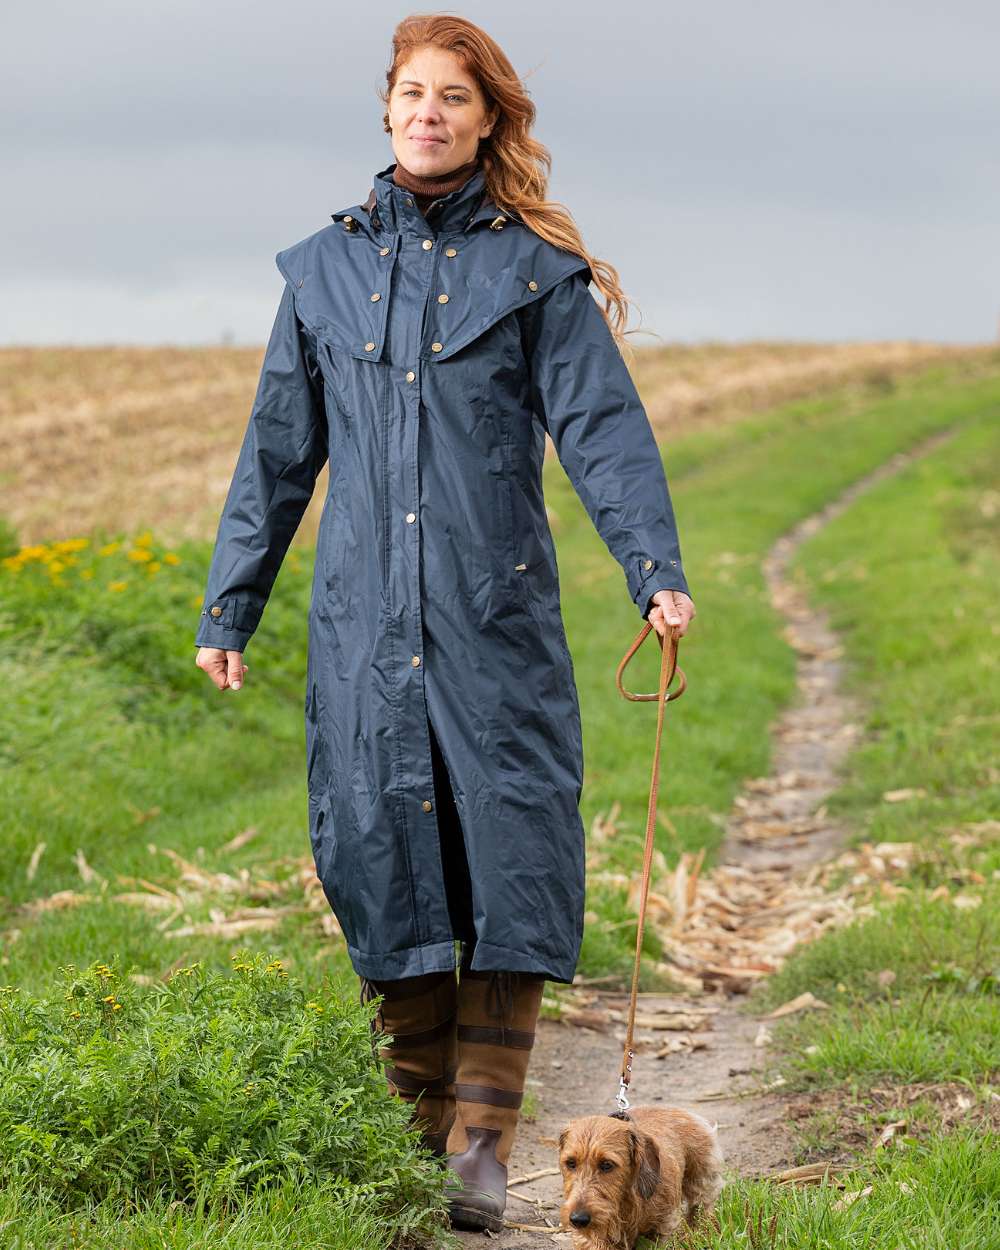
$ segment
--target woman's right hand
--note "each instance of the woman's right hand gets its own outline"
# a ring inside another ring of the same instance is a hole
[[[221,690],[229,688],[236,690],[241,688],[245,673],[249,666],[244,663],[241,652],[210,647],[200,647],[196,656],[196,665],[206,671],[213,682]]]

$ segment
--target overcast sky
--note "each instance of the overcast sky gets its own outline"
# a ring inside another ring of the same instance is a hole
[[[535,134],[554,155],[550,195],[571,209],[592,252],[618,266],[623,285],[642,310],[643,324],[669,340],[890,339],[984,342],[997,339],[1000,308],[1000,6],[996,0],[763,0],[617,1],[472,0],[452,10],[480,23],[503,46],[538,106]],[[273,254],[329,223],[329,213],[365,199],[374,173],[394,160],[375,91],[384,80],[392,31],[406,6],[255,0],[54,0],[8,8],[0,49],[0,126],[4,151],[0,336],[2,343],[263,343],[283,286]]]

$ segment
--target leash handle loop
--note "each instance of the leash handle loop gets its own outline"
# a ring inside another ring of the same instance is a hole
[[[687,685],[683,671],[677,667],[677,653],[679,642],[678,626],[670,626],[665,637],[660,635],[651,622],[647,621],[619,663],[616,673],[616,687],[623,697],[635,701],[658,701],[656,733],[646,825],[642,881],[637,926],[635,958],[619,1089],[616,1098],[619,1111],[624,1112],[630,1105],[627,1095],[634,1055],[633,1042],[641,952],[653,849],[659,780],[660,753],[665,703],[682,695]],[[661,659],[658,691],[654,693],[636,693],[626,690],[622,683],[622,672],[652,630],[661,648]],[[679,678],[679,687],[668,693],[668,688],[676,672]]]

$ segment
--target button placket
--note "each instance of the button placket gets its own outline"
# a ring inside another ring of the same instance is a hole
[[[431,262],[427,288],[424,303],[424,323],[427,327],[429,332],[433,332],[432,318],[429,314],[428,306],[431,300],[431,293],[437,285],[438,279],[438,256],[442,253],[446,255],[455,249],[441,249],[435,248],[430,258]],[[430,344],[430,350],[434,353],[440,353],[444,348],[444,343],[436,340]],[[449,297],[446,293],[442,292],[436,296],[436,304],[443,305],[448,302]],[[424,239],[423,248],[431,250],[426,246],[430,243],[433,247],[433,241]]]
[[[373,309],[375,322],[374,329],[375,337],[362,344],[362,350],[366,353],[376,353],[379,349],[379,344],[385,337],[385,324],[388,313],[388,293],[391,289],[391,285],[399,250],[399,237],[397,234],[393,239],[392,245],[384,245],[378,248],[378,255],[383,258],[388,258],[388,265],[382,273],[386,282],[382,290],[369,292],[368,301],[369,305],[379,305],[379,309]]]
[[[409,670],[415,680],[402,682],[402,686],[408,693],[408,715],[412,714],[412,727],[426,744],[426,770],[423,776],[418,773],[412,776],[417,799],[421,789],[433,795],[433,763],[429,738],[422,728],[427,722],[428,712],[424,682],[423,641],[423,620],[420,599],[420,566],[422,555],[422,538],[419,517],[419,440],[420,370],[423,357],[418,339],[415,366],[399,373],[404,414],[403,469],[406,489],[402,494],[412,500],[411,510],[404,513],[404,525],[412,528],[413,542],[399,542],[397,549],[401,558],[406,560],[405,573],[408,580],[412,653],[408,659],[403,655],[400,660]],[[428,266],[419,268],[425,319],[437,287],[438,254],[443,250],[435,247],[435,240],[424,238],[421,242],[418,255],[427,252]],[[424,799],[421,803],[422,812],[432,814],[427,830],[433,842],[436,837],[437,819],[432,800]]]

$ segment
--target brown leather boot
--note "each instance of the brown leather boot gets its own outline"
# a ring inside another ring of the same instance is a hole
[[[421,1125],[421,1141],[436,1155],[444,1156],[448,1133],[455,1116],[454,1086],[457,1062],[456,1020],[457,986],[455,971],[451,970],[395,980],[374,982],[362,977],[360,1002],[366,1003],[380,993],[384,998],[371,1024],[373,1053],[384,1063],[389,1090],[415,1106],[410,1123]],[[377,1047],[374,1039],[377,1031],[394,1035],[392,1040]]]
[[[458,986],[458,1067],[455,1085],[456,1115],[447,1139],[446,1166],[458,1174],[462,1186],[448,1185],[451,1223],[454,1227],[495,1232],[502,1230],[506,1201],[507,1163],[514,1140],[545,979],[537,974],[509,971],[472,971],[462,966]]]

